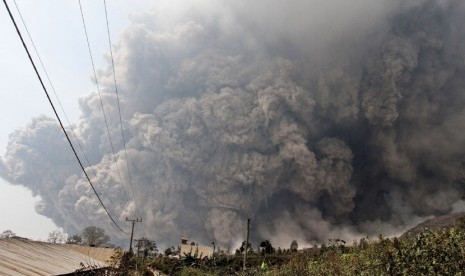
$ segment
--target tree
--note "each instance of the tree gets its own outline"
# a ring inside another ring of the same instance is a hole
[[[264,248],[262,250],[262,254],[273,254],[275,250],[272,245],[270,241],[271,240],[265,240],[260,243],[260,248]]]
[[[4,230],[0,236],[2,238],[8,238],[15,237],[16,235],[15,233],[10,230],[5,230],[5,232]]]
[[[47,241],[51,243],[62,243],[64,240],[64,233],[57,229],[49,233]]]
[[[82,244],[82,237],[80,235],[76,234],[69,236],[66,242],[68,244]]]
[[[143,257],[151,257],[155,255],[158,251],[158,249],[155,241],[150,240],[147,238],[142,238],[138,241],[140,245],[139,251],[143,254]]]
[[[293,252],[297,252],[298,248],[298,244],[296,240],[293,240],[290,246],[290,251]]]
[[[86,227],[82,232],[82,235],[83,243],[88,245],[91,246],[100,246],[108,242],[110,239],[108,235],[106,235],[104,229],[99,228],[94,226],[88,226],[90,227]]]
[[[174,254],[174,250],[170,247],[169,247],[167,248],[166,248],[164,252],[165,256],[169,256],[173,254]]]
[[[243,241],[240,248],[239,249],[240,252],[243,253],[245,249],[245,247],[246,241]],[[247,246],[247,250],[248,252],[252,251],[252,244],[250,243],[249,242]]]

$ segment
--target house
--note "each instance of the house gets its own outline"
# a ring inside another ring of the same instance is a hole
[[[182,238],[181,236],[181,243],[179,253],[180,258],[183,258],[189,255],[194,257],[197,258],[202,258],[206,257],[210,258],[213,254],[213,248],[209,246],[204,246],[194,242],[189,242],[187,238],[188,237],[183,236]]]

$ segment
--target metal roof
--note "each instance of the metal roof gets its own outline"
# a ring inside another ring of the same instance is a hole
[[[22,238],[15,237],[13,238],[0,238],[0,275],[23,275],[28,276],[51,275],[56,275],[70,273],[75,271],[81,267],[81,263],[86,266],[95,265],[98,267],[103,267],[108,266],[103,262],[99,261],[87,255],[81,253],[63,244],[54,244],[50,243],[33,241]]]
[[[82,245],[68,244],[63,244],[63,246],[70,248],[85,255],[109,264],[111,261],[111,257],[116,253],[116,249],[114,248],[92,247]]]

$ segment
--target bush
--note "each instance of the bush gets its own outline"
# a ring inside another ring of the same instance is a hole
[[[381,236],[377,239],[364,238],[350,247],[345,241],[338,239],[331,240],[324,247],[284,253],[267,255],[266,260],[270,267],[266,270],[259,268],[265,257],[251,252],[247,259],[247,270],[242,272],[242,255],[234,256],[217,253],[210,259],[198,259],[186,258],[182,260],[166,258],[157,258],[152,262],[151,266],[169,275],[265,275],[269,276],[288,275],[427,275],[465,275],[465,232],[461,224],[457,227],[438,230],[425,229],[416,236],[406,240],[392,239],[386,239]]]
[[[329,246],[323,248],[319,254],[307,258],[293,259],[275,271],[272,275],[464,275],[465,267],[465,233],[454,228],[450,228],[437,231],[426,229],[412,239],[400,241],[396,238],[392,239],[385,239],[381,237],[376,242],[369,239],[362,239],[359,244],[349,247],[343,246],[336,240],[330,241]]]

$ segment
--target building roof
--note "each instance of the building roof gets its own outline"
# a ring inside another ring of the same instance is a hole
[[[23,275],[28,276],[51,275],[56,275],[70,273],[82,268],[81,264],[87,266],[91,266],[103,267],[108,266],[103,262],[95,259],[85,254],[83,254],[63,244],[54,244],[50,243],[33,241],[22,238],[15,237],[13,238],[0,238],[0,275]]]
[[[63,246],[70,248],[85,255],[106,263],[109,264],[111,261],[111,257],[116,253],[116,249],[114,248],[92,247],[82,245],[70,244],[63,244]]]

